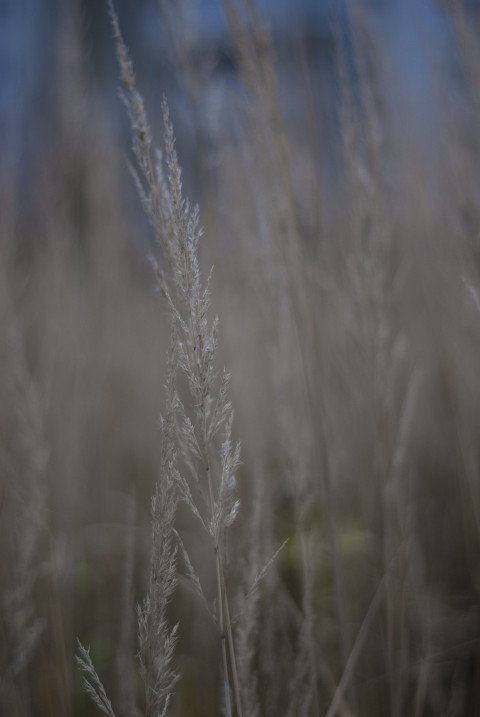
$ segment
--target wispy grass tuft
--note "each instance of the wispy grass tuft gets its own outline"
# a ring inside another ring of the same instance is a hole
[[[183,195],[180,166],[175,148],[175,139],[166,101],[163,106],[165,160],[159,150],[153,159],[151,137],[142,99],[136,88],[133,66],[121,34],[117,15],[111,2],[109,6],[124,90],[122,97],[127,108],[133,133],[133,150],[137,165],[132,171],[141,198],[167,266],[165,270],[153,259],[158,284],[170,312],[171,338],[166,385],[167,412],[161,423],[161,453],[159,479],[152,503],[152,552],[149,593],[139,613],[140,666],[146,694],[146,715],[166,714],[178,675],[172,667],[178,625],[168,627],[167,606],[176,586],[176,567],[177,545],[181,546],[188,577],[205,603],[202,587],[186,549],[174,528],[178,498],[182,499],[199,520],[210,540],[217,581],[217,599],[208,609],[217,626],[221,648],[227,713],[231,713],[230,692],[234,695],[236,714],[241,717],[242,713],[226,578],[228,557],[224,545],[224,533],[235,521],[239,508],[235,476],[240,464],[240,445],[232,440],[233,411],[227,392],[229,377],[225,371],[219,374],[216,361],[218,326],[218,319],[210,317],[210,277],[203,285],[198,256],[198,246],[202,231],[199,225],[199,209],[190,205]],[[188,406],[180,399],[177,375],[181,373],[188,389]],[[97,698],[103,704],[107,704],[98,682]],[[168,171],[165,178],[163,164]]]

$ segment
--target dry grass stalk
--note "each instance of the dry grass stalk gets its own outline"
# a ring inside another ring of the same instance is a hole
[[[231,440],[233,413],[227,394],[229,376],[225,373],[218,379],[215,361],[218,319],[209,320],[209,286],[202,283],[198,259],[198,242],[202,232],[198,223],[198,208],[192,209],[182,194],[181,172],[174,146],[174,136],[165,101],[163,106],[165,133],[165,161],[168,171],[167,179],[163,174],[161,153],[153,160],[151,139],[142,99],[136,88],[133,67],[121,35],[116,14],[111,2],[110,9],[122,79],[125,86],[123,97],[131,121],[138,172],[132,168],[139,193],[168,267],[164,273],[155,262],[159,287],[169,307],[172,335],[167,378],[167,413],[162,422],[162,449],[159,481],[152,505],[153,520],[152,558],[149,594],[139,614],[140,651],[141,671],[145,686],[147,715],[166,714],[177,676],[171,666],[176,639],[176,627],[169,629],[165,611],[176,584],[176,545],[181,545],[188,576],[200,594],[202,589],[187,552],[173,529],[178,497],[184,500],[210,537],[216,564],[218,601],[215,619],[220,635],[227,707],[229,711],[230,673],[238,717],[242,714],[225,571],[224,533],[236,518],[239,502],[235,495],[235,473],[239,465],[240,447]],[[111,709],[83,651],[82,668],[91,676],[91,690],[105,711]],[[177,374],[179,370],[186,381],[191,402],[191,416],[177,393]]]

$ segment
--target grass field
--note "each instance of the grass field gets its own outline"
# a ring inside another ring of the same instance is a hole
[[[480,701],[480,223],[479,140],[480,64],[473,26],[460,10],[446,7],[455,48],[455,81],[432,61],[434,122],[421,130],[395,95],[395,78],[366,8],[351,15],[348,33],[335,28],[334,91],[324,125],[308,69],[297,95],[299,127],[293,110],[285,117],[284,77],[275,73],[278,49],[252,3],[224,0],[235,73],[235,83],[222,86],[220,119],[202,130],[202,118],[217,111],[215,96],[184,26],[158,4],[172,39],[172,65],[184,82],[172,105],[150,116],[121,33],[123,19],[111,13],[126,109],[117,103],[118,125],[87,86],[75,23],[65,24],[56,102],[58,130],[23,184],[13,149],[1,177],[0,246],[0,714],[10,717],[113,715],[344,717],[475,717]],[[175,146],[175,112],[189,108],[178,124],[192,127],[194,140]],[[129,115],[134,146],[127,163],[117,129]],[[186,184],[201,207],[189,203],[180,167],[185,165]]]

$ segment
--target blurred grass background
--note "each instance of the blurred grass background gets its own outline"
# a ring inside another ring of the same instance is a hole
[[[164,91],[171,106],[187,193],[200,202],[205,234],[200,254],[205,271],[214,263],[213,304],[220,316],[221,358],[232,373],[235,434],[242,441],[241,514],[229,541],[239,563],[230,577],[234,593],[248,575],[249,535],[266,558],[288,537],[288,543],[262,585],[254,659],[262,714],[326,714],[345,669],[350,677],[338,715],[475,715],[480,696],[480,514],[479,439],[480,435],[479,108],[478,12],[474,3],[460,7],[446,2],[325,3],[262,5],[257,19],[246,2],[241,24],[233,24],[230,3],[123,3],[116,3],[155,136],[161,139],[160,101]],[[166,313],[145,256],[155,248],[124,159],[130,144],[128,125],[117,92],[115,56],[107,14],[102,3],[3,3],[0,27],[1,231],[0,456],[0,713],[11,716],[94,714],[74,662],[77,635],[90,651],[120,716],[126,714],[123,684],[139,682],[135,660],[135,604],[144,596],[149,564],[150,498],[157,475],[158,433],[169,336]],[[220,665],[216,633],[183,583],[171,607],[181,626],[177,660],[182,673],[172,715],[219,715]],[[195,558],[205,591],[214,594],[214,570],[189,518],[180,511],[179,528]],[[359,652],[351,668],[349,658],[360,633]],[[303,705],[314,683],[317,701]],[[269,72],[271,56],[277,71],[275,83]]]

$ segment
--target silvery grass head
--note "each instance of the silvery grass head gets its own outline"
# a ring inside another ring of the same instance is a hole
[[[162,257],[162,265],[152,258],[159,288],[168,308],[171,326],[171,338],[167,364],[165,415],[161,419],[161,443],[158,479],[152,503],[152,547],[149,588],[144,603],[138,610],[140,670],[145,689],[146,715],[166,715],[178,676],[173,666],[177,626],[170,627],[167,617],[167,608],[177,585],[177,551],[181,552],[187,576],[218,629],[221,646],[227,713],[231,713],[229,675],[232,681],[237,714],[242,715],[225,573],[227,557],[224,548],[224,533],[235,520],[239,507],[234,476],[240,461],[240,445],[232,441],[233,410],[228,395],[229,374],[217,368],[218,319],[210,317],[210,275],[204,285],[197,255],[201,234],[198,207],[192,207],[183,194],[181,174],[167,103],[163,101],[164,153],[154,149],[142,98],[137,90],[133,65],[122,37],[113,3],[109,0],[109,9],[115,38],[123,88],[121,94],[129,115],[132,129],[135,167],[130,167],[142,202],[153,229]],[[217,587],[217,599],[211,604],[204,594],[200,580],[180,536],[174,528],[178,500],[184,501],[198,520],[213,548]],[[81,645],[77,659],[84,676],[85,688],[103,712],[112,717],[113,709],[86,649]],[[186,386],[187,398],[181,401],[177,387],[179,375]]]

